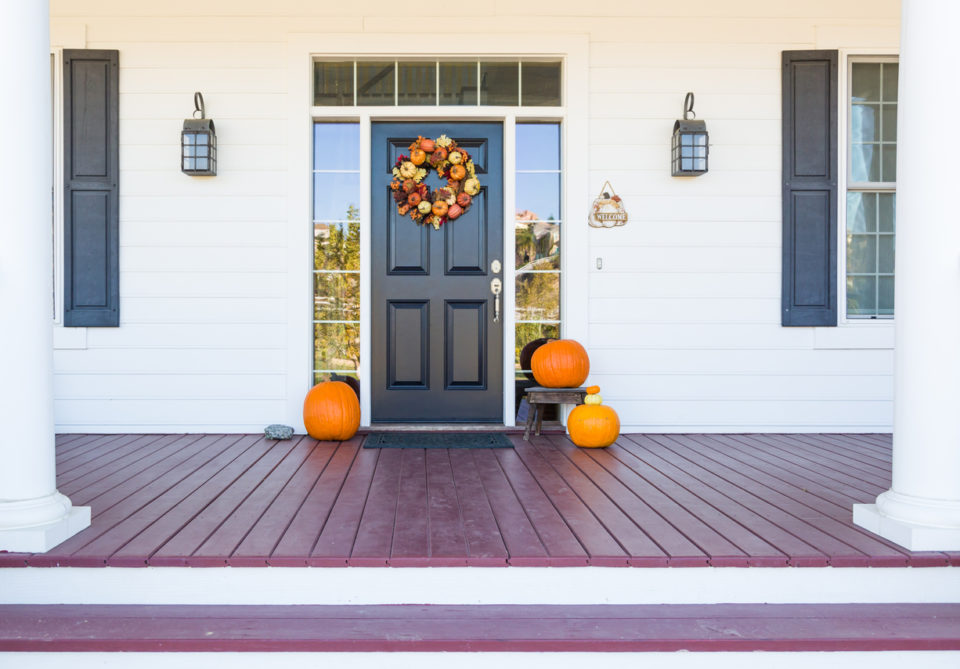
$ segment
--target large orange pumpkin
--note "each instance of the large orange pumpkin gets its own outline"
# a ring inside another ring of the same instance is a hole
[[[327,381],[316,385],[307,393],[303,408],[303,419],[308,434],[315,439],[320,440],[342,441],[351,438],[357,431],[360,421],[360,408],[356,394],[347,384],[339,381]]]
[[[568,417],[567,426],[571,439],[577,446],[587,448],[600,448],[609,446],[615,441],[619,434],[620,425],[618,416],[613,409],[600,403],[599,388],[591,385],[587,397],[588,403],[575,407]]]
[[[535,379],[542,387],[570,388],[579,387],[587,378],[589,371],[589,359],[586,351],[583,346],[574,340],[558,340],[548,342],[535,350],[531,358],[531,369]]]

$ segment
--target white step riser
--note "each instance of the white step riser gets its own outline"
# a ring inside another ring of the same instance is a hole
[[[960,569],[954,567],[918,568],[618,568],[586,567],[560,568],[151,568],[0,568],[0,603],[17,604],[407,604],[650,604],[781,603],[947,603],[960,601]]]

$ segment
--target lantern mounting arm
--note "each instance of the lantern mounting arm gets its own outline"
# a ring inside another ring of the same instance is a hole
[[[198,91],[194,93],[194,98],[195,110],[193,113],[193,118],[205,119],[205,107],[203,98],[202,93]],[[199,117],[196,115],[199,113]]]
[[[696,114],[693,109],[694,103],[694,92],[688,92],[685,97],[684,105],[683,118],[685,120],[696,119]]]

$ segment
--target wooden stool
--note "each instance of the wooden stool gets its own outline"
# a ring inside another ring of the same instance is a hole
[[[529,440],[530,432],[535,423],[535,434],[540,436],[544,405],[549,404],[582,404],[586,393],[586,387],[574,388],[559,388],[531,387],[526,390],[526,399],[530,408],[528,412],[524,436],[524,440]]]

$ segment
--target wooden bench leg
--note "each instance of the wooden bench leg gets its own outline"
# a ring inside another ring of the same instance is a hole
[[[537,405],[538,408],[537,415],[536,429],[535,434],[540,437],[543,415],[544,411],[542,408],[543,405]]]
[[[538,409],[539,405],[535,404],[528,404],[528,411],[524,435],[523,440],[529,441],[530,432],[533,426],[536,412]]]

